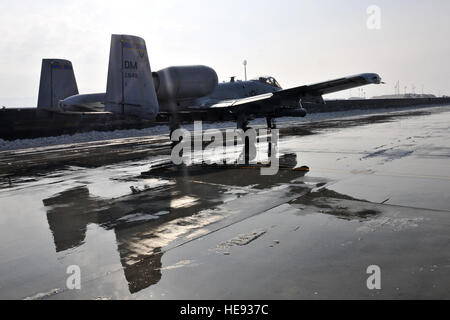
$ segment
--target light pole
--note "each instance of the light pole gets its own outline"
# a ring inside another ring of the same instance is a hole
[[[245,81],[247,81],[247,69],[246,71],[247,64],[247,60],[245,60],[243,61],[245,76]]]

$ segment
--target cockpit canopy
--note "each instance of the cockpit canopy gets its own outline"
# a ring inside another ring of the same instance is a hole
[[[275,78],[268,76],[270,77],[264,77],[264,76],[252,80],[252,81],[256,81],[270,85],[280,89],[282,89],[281,87]]]

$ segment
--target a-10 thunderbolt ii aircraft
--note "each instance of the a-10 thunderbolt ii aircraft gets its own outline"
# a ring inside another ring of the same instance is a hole
[[[169,121],[172,130],[177,128],[179,122],[198,120],[215,121],[231,120],[237,122],[238,128],[246,130],[249,119],[266,118],[269,128],[275,128],[274,119],[287,116],[302,117],[306,116],[306,110],[302,107],[302,103],[324,103],[323,95],[364,85],[381,83],[380,75],[368,73],[283,90],[274,77],[261,77],[255,80],[245,81],[233,81],[218,84],[218,76],[214,70],[205,66],[189,66],[171,67],[155,72],[151,71],[146,44],[142,38],[128,35],[112,35],[106,93],[92,94],[79,94],[71,61],[56,59],[43,59],[38,104],[38,109],[56,112],[89,112],[96,111],[109,112],[151,120],[159,118]]]

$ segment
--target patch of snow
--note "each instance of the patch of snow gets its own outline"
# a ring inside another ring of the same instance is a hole
[[[154,215],[142,214],[131,214],[118,219],[118,221],[123,221],[127,223],[143,221],[146,221],[159,219],[159,217]]]
[[[48,292],[40,293],[39,293],[35,295],[30,297],[27,297],[23,300],[41,300],[57,294],[61,292],[62,290],[58,288],[57,288]]]
[[[234,246],[245,246],[259,238],[267,232],[267,230],[256,230],[247,234],[242,234],[230,240],[224,242],[218,245],[216,249],[218,251],[225,251],[229,249]]]

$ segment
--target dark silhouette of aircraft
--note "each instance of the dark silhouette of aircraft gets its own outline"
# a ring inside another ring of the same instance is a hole
[[[151,120],[158,118],[168,121],[173,132],[180,122],[199,120],[216,121],[232,120],[237,122],[238,129],[246,130],[249,121],[255,118],[266,118],[269,129],[275,128],[274,118],[285,117],[305,117],[307,112],[301,103],[324,103],[322,95],[370,84],[381,84],[380,75],[373,73],[365,73],[309,85],[305,85],[283,90],[276,79],[269,76],[247,81],[235,81],[233,77],[229,83],[218,83],[218,76],[212,68],[204,66],[187,66],[171,67],[155,72],[151,71],[146,44],[142,38],[128,35],[112,35],[106,93],[86,94],[79,94],[72,64],[69,60],[53,59],[43,59],[38,104],[38,109],[61,113],[86,112],[108,112]]]

